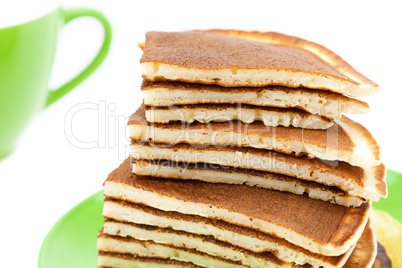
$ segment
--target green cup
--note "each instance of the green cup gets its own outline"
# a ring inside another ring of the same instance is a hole
[[[89,9],[75,9],[67,10],[59,8],[44,16],[27,23],[0,29],[0,159],[5,157],[12,152],[21,133],[34,114],[38,111],[52,104],[70,91],[89,76],[102,62],[106,56],[110,46],[111,38],[111,28],[107,19],[99,12]],[[58,34],[64,24],[74,19],[83,16],[90,16],[98,19],[103,25],[105,34],[103,44],[97,55],[89,65],[82,72],[65,84],[57,89],[52,90],[48,88],[49,75],[51,71]]]

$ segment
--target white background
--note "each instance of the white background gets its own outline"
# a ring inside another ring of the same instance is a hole
[[[324,45],[339,54],[361,72],[382,86],[382,91],[379,95],[365,99],[372,107],[370,114],[353,117],[372,131],[382,148],[383,160],[388,167],[400,170],[402,145],[400,141],[402,93],[401,85],[402,69],[401,36],[402,17],[396,1],[329,1],[181,1],[106,1],[75,0],[62,2],[63,7],[92,7],[101,11],[109,18],[113,28],[113,39],[110,53],[102,66],[88,79],[55,105],[37,114],[21,137],[19,145],[11,156],[0,163],[0,193],[1,267],[36,267],[41,243],[52,226],[62,215],[79,202],[100,189],[109,172],[115,168],[128,154],[128,141],[125,137],[125,119],[143,102],[140,90],[141,77],[139,61],[141,51],[136,44],[143,41],[145,32],[151,30],[174,31],[214,28],[235,28],[247,30],[276,31],[298,36]],[[62,30],[50,85],[54,87],[69,79],[85,66],[99,48],[103,35],[100,24],[92,19],[83,18],[70,23]],[[22,3],[20,11],[7,10],[7,1],[1,1],[2,21],[10,21],[22,12],[30,14],[31,10]],[[35,8],[45,8],[55,1],[45,0]],[[74,113],[79,108],[88,108]]]

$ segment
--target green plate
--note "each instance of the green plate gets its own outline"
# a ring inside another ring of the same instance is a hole
[[[103,223],[103,219],[101,215],[103,206],[103,193],[100,191],[82,202],[76,206],[61,218],[55,225],[48,234],[42,246],[39,258],[39,268],[81,268],[96,267],[97,252],[96,245],[96,238]],[[388,169],[387,178],[387,182],[389,190],[389,195],[387,199],[383,199],[374,205],[375,208],[386,211],[402,223],[402,174]]]
[[[103,224],[103,217],[101,216],[103,208],[103,191],[100,191],[85,200],[73,208],[66,214],[55,224],[46,237],[42,245],[39,257],[38,268],[87,268],[96,267],[97,254],[96,239],[99,231]]]

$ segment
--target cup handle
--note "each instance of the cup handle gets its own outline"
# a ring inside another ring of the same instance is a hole
[[[92,72],[96,70],[103,61],[107,54],[110,47],[111,41],[111,28],[110,24],[104,15],[97,11],[90,9],[73,9],[69,10],[62,10],[62,14],[64,18],[64,22],[67,23],[72,20],[79,17],[86,16],[90,16],[95,18],[99,20],[102,24],[104,28],[104,38],[102,46],[96,56],[88,66],[80,73],[75,77],[68,82],[61,86],[57,89],[49,91],[45,107],[47,107],[59,99],[78,85],[89,76]]]

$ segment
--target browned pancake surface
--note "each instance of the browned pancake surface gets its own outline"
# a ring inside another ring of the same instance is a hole
[[[187,202],[204,204],[243,214],[253,218],[261,219],[292,230],[322,244],[330,243],[335,246],[344,244],[366,218],[370,205],[366,203],[357,208],[340,206],[331,203],[313,199],[303,196],[277,191],[252,187],[244,185],[212,184],[199,181],[188,181],[159,179],[151,177],[136,176],[131,173],[131,164],[130,159],[126,159],[121,166],[110,174],[106,182],[113,182],[123,184],[149,192]]]
[[[344,268],[355,268],[368,267],[377,254],[377,240],[376,242],[374,231],[371,226],[370,220],[369,220],[366,227],[355,248],[353,252],[346,263],[345,262]]]
[[[285,70],[322,74],[331,76],[351,81],[352,79],[341,73],[317,56],[303,49],[296,47],[264,43],[218,34],[205,32],[148,32],[146,35],[146,44],[140,62],[157,62],[202,69],[223,69],[235,67],[241,69],[262,69]]]
[[[181,221],[198,223],[210,225],[214,226],[220,229],[229,231],[235,233],[256,238],[277,244],[295,251],[300,252],[304,254],[313,258],[319,259],[323,261],[332,265],[337,265],[342,259],[344,255],[336,256],[326,256],[311,252],[289,242],[284,239],[279,238],[275,236],[264,233],[253,229],[232,224],[219,220],[207,218],[196,215],[192,215],[184,214],[172,211],[165,211],[159,210],[148,206],[105,197],[105,202],[111,202],[121,204],[119,205],[130,207],[156,216],[168,218]],[[117,222],[119,221],[109,218],[105,218],[105,221]],[[133,223],[124,222],[127,224],[131,224]]]
[[[357,71],[348,63],[335,53],[322,45],[297,37],[275,32],[248,31],[221,29],[211,29],[202,31],[207,32],[213,33],[247,39],[256,39],[264,43],[271,42],[277,42],[285,46],[292,46],[302,48],[306,50],[318,52],[321,58],[325,57],[327,62],[331,62],[331,65],[338,70],[347,75],[352,77],[356,77],[360,81],[366,84],[374,86],[378,86],[378,85]]]

